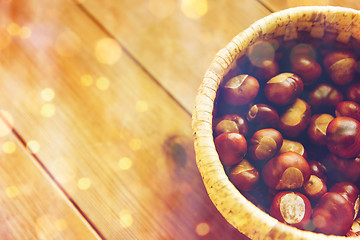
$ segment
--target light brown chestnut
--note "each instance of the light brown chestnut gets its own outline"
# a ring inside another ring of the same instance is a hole
[[[291,71],[297,75],[302,79],[304,85],[311,85],[315,83],[320,78],[322,71],[322,69],[319,63],[317,62],[312,58],[308,56],[302,55],[301,55],[291,59]]]
[[[321,110],[321,111],[330,109],[335,109],[336,107],[344,98],[343,94],[340,91],[330,84],[322,83],[315,87],[310,93],[308,97],[308,101],[307,101],[311,106],[313,108],[317,110]]]
[[[248,129],[248,125],[246,120],[242,117],[236,114],[227,114],[223,116],[215,119],[214,122],[214,126],[215,135],[217,136],[225,132],[237,132],[245,136],[247,135]]]
[[[277,111],[272,107],[266,104],[255,104],[250,107],[250,108],[247,114],[246,118],[249,123],[253,126],[255,126],[255,129],[266,128],[277,128],[278,126],[279,120],[279,116]]]
[[[236,164],[243,160],[244,157],[247,151],[247,142],[245,138],[242,134],[233,132],[225,132],[216,137],[214,141],[216,149],[219,155],[219,157],[223,165],[227,166],[231,166]]]
[[[326,145],[326,132],[328,124],[335,118],[332,115],[324,113],[325,114],[316,114],[311,117],[310,123],[308,128],[307,131],[308,136],[312,143],[323,146]]]
[[[230,172],[229,173],[229,177],[230,181],[234,184],[235,187],[241,191],[248,191],[252,190],[259,179],[259,173],[257,169],[248,161],[245,159],[238,164],[231,168]]]
[[[295,152],[299,154],[304,157],[308,156],[307,155],[304,146],[299,142],[287,139],[283,139],[283,143],[282,146],[279,151],[280,155],[281,153],[290,152]]]
[[[266,129],[262,129],[255,132],[249,141],[248,146],[248,152],[249,156],[252,160],[259,161],[264,161],[268,160],[276,155],[281,147],[283,143],[283,138],[281,134],[278,130],[272,128],[268,128]]]
[[[310,175],[310,177],[308,181],[304,183],[303,190],[304,194],[312,201],[316,201],[322,197],[327,191],[328,190],[326,184],[323,179],[320,178],[315,175]]]
[[[284,113],[280,115],[279,128],[283,135],[289,137],[297,137],[300,133],[304,131],[308,125],[309,122],[311,117],[311,109],[309,105],[303,100],[299,98],[297,98],[293,104],[288,107]]]
[[[343,101],[338,104],[335,110],[335,114],[337,117],[341,116],[345,116],[353,118],[359,121],[360,121],[360,104],[357,103],[353,101]]]
[[[349,201],[352,206],[354,210],[354,214],[353,218],[355,218],[359,210],[359,194],[360,194],[359,190],[355,184],[348,182],[339,182],[335,184],[330,188],[330,192],[334,192],[338,193],[342,196],[348,201]]]
[[[344,85],[348,84],[353,81],[356,72],[357,66],[357,62],[353,53],[346,51],[333,51],[325,56],[323,63],[324,67],[328,73],[333,82],[340,85]]]
[[[271,205],[270,210],[270,215],[282,222],[287,224],[304,230],[308,225],[310,223],[310,219],[312,211],[311,205],[309,199],[304,195],[298,192],[288,191],[282,191],[277,194],[274,198]]]
[[[301,188],[305,182],[307,182],[310,177],[310,168],[306,159],[299,154],[294,152],[287,152],[283,153],[268,161],[263,168],[261,175],[264,181],[269,187],[277,190],[292,189]]]
[[[232,78],[225,83],[223,87],[223,93],[224,101],[230,105],[239,106],[245,105],[249,103],[257,96],[259,89],[259,84],[258,80],[251,76],[249,75],[243,74]]]

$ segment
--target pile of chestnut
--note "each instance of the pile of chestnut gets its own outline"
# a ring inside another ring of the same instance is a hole
[[[360,45],[354,38],[345,44],[336,41],[336,36],[329,33],[322,39],[313,39],[306,33],[302,33],[297,40],[285,41],[279,38],[266,41],[259,41],[251,46],[226,75],[220,85],[214,108],[213,130],[215,147],[230,181],[247,199],[272,216],[282,222],[300,229],[334,235],[351,236],[360,236],[359,198],[360,176],[360,75],[359,71]]]

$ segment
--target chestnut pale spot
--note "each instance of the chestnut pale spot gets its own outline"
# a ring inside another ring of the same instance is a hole
[[[333,118],[330,114],[321,114],[315,121],[316,128],[323,134],[326,135],[326,130],[329,123]]]
[[[281,117],[281,121],[285,124],[289,126],[295,126],[299,124],[301,122],[303,114],[304,114],[307,108],[306,103],[301,100],[297,99],[293,105],[288,111],[287,113],[282,115]]]
[[[255,155],[258,159],[262,160],[268,158],[269,155],[272,155],[272,152],[277,149],[277,144],[273,138],[265,136],[266,137],[261,138],[261,139],[259,142],[258,146],[255,151]]]
[[[311,195],[315,194],[321,191],[323,185],[321,181],[321,179],[319,182],[319,178],[313,175],[311,175],[309,180],[304,186],[305,191]]]
[[[299,188],[303,185],[304,181],[304,177],[302,173],[298,168],[294,167],[289,167],[284,171],[278,184],[278,185],[274,188],[278,190],[285,189],[294,189]]]
[[[272,78],[267,82],[270,83],[277,83],[282,82],[286,80],[292,76],[293,76],[293,73],[283,73],[281,74],[280,74]]]
[[[302,144],[298,142],[286,139],[283,139],[283,144],[279,151],[279,153],[291,152],[295,152],[303,156],[305,151],[305,150]]]
[[[257,116],[259,109],[257,105],[254,105],[254,107],[253,105],[249,111],[249,114],[248,115],[249,119],[253,119]]]
[[[305,213],[305,203],[303,199],[299,196],[294,193],[290,193],[285,195],[281,198],[280,205],[280,211],[285,221],[290,224],[294,224],[298,223],[303,220]]]

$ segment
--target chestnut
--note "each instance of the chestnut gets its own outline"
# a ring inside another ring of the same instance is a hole
[[[326,55],[323,61],[324,68],[325,68],[333,82],[340,85],[344,85],[348,84],[353,81],[356,72],[357,66],[357,62],[354,54],[348,51],[333,51]]]
[[[267,81],[278,74],[279,72],[279,66],[277,62],[274,59],[270,58],[263,58],[258,60],[253,63],[251,72],[253,76],[261,82],[265,82]]]
[[[326,168],[321,162],[313,160],[309,160],[308,163],[310,167],[311,175],[314,175],[321,179],[326,183],[327,181],[327,175],[326,177],[327,170]]]
[[[266,84],[264,90],[265,96],[267,100],[274,104],[279,105],[286,105],[291,104],[302,94],[303,90],[303,83],[300,77],[292,73],[281,73],[270,79]]]
[[[263,161],[268,160],[277,154],[283,143],[283,138],[280,132],[275,129],[269,128],[267,129],[262,129],[255,132],[249,141],[248,146],[248,154],[251,159],[257,161]]]
[[[277,111],[272,107],[266,104],[255,104],[250,107],[250,108],[247,114],[246,118],[248,122],[256,126],[257,129],[264,128],[277,128],[279,121],[279,116]]]
[[[242,117],[236,114],[227,114],[214,120],[214,124],[215,128],[214,129],[216,136],[222,134],[220,133],[229,132],[237,132],[245,136],[247,135],[248,129],[248,125],[246,120]]]
[[[346,96],[348,100],[353,101],[359,103],[360,103],[360,83],[356,83],[352,84],[348,87],[346,92]]]
[[[225,132],[216,137],[214,141],[216,149],[218,153],[220,159],[223,165],[227,166],[231,166],[236,164],[243,160],[244,157],[247,151],[247,142],[245,138],[242,134],[233,132]]]
[[[359,157],[351,158],[352,159],[344,158],[340,157],[332,153],[330,153],[325,157],[325,161],[328,167],[328,171],[332,173],[333,178],[334,178],[338,181],[346,181],[355,182],[359,180],[360,174],[360,155]]]
[[[223,93],[224,101],[229,104],[232,105],[238,106],[245,105],[251,102],[257,95],[260,87],[257,79],[249,75],[243,74],[232,78],[225,83],[223,87]]]
[[[252,63],[257,62],[262,59],[274,59],[275,55],[275,51],[276,49],[273,43],[274,42],[266,41],[258,41],[249,47],[249,48],[247,52],[247,56]]]
[[[328,124],[335,118],[332,115],[324,113],[325,114],[316,114],[311,117],[310,123],[308,128],[307,131],[308,136],[311,142],[316,144],[319,145],[326,145],[326,132]]]
[[[306,152],[304,146],[299,142],[286,139],[283,139],[283,143],[279,151],[279,153],[291,152],[295,152],[299,154],[304,157],[306,157]]]
[[[298,228],[304,230],[310,222],[310,219],[312,211],[311,205],[309,199],[304,195],[298,192],[287,191],[283,191],[274,196],[270,209],[270,215],[280,221],[287,224]]]
[[[310,120],[311,116],[311,109],[309,105],[303,100],[299,98],[297,98],[293,104],[288,107],[284,113],[280,115],[279,128],[283,135],[289,137],[295,137],[297,136],[306,129]]]
[[[302,79],[304,85],[311,85],[315,83],[320,77],[322,72],[322,69],[319,63],[317,62],[312,58],[308,56],[302,55],[298,56],[297,56],[292,59],[291,60],[291,71],[297,75]]]
[[[340,116],[345,116],[353,118],[359,121],[360,121],[360,104],[357,103],[352,101],[343,101],[338,104],[335,110],[335,114],[337,117]]]
[[[320,232],[326,234],[341,235],[345,235],[349,231],[351,227],[353,222],[354,210],[349,202],[343,197],[339,194],[334,192],[326,192],[320,199],[317,205],[314,207],[312,216],[314,227],[315,225],[315,231]]]
[[[342,117],[337,117],[332,120],[329,124],[327,128],[326,134],[327,146],[329,151],[341,157],[348,158],[353,158],[360,155],[360,122],[354,119],[349,117],[345,117],[341,116]]]
[[[307,182],[310,177],[310,168],[305,158],[299,154],[294,152],[287,152],[281,154],[274,158],[268,161],[263,168],[261,175],[265,183],[271,188],[278,190],[290,189],[294,189],[299,188],[303,186],[304,182]]]
[[[303,191],[306,196],[312,201],[316,201],[322,197],[327,191],[328,190],[326,184],[323,179],[322,179],[315,175],[310,175],[310,177],[308,181],[304,183],[303,187]]]
[[[232,182],[235,187],[241,191],[249,191],[253,189],[254,185],[258,182],[259,178],[259,174],[258,170],[245,159],[230,169],[229,176],[230,181]]]
[[[330,188],[330,192],[334,192],[338,193],[342,196],[348,201],[349,201],[352,206],[354,210],[354,214],[353,218],[355,218],[359,210],[359,195],[360,193],[358,188],[353,183],[347,182],[339,182],[335,184]]]
[[[325,108],[335,109],[335,108],[344,98],[343,94],[337,89],[331,85],[329,84],[322,83],[317,86],[309,93],[308,100],[307,102],[311,105],[311,107],[317,110],[321,109],[322,110]]]

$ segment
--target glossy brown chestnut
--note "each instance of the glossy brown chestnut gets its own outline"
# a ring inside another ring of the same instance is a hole
[[[245,105],[249,103],[257,96],[259,89],[259,82],[253,77],[249,75],[242,74],[232,78],[228,81],[227,81],[223,87],[224,101],[229,104],[232,105],[238,106]]]
[[[325,166],[321,163],[318,161],[313,160],[309,160],[308,163],[310,167],[311,173],[311,175],[314,175],[321,179],[326,183],[327,182],[327,178],[326,174],[327,170]]]
[[[303,190],[304,194],[312,201],[316,201],[322,197],[327,191],[328,190],[325,182],[320,178],[315,175],[310,175],[310,177],[308,181],[304,183]]]
[[[223,133],[216,137],[214,141],[216,149],[219,155],[219,157],[223,165],[227,166],[231,166],[236,164],[243,160],[244,157],[247,151],[247,142],[245,138],[242,134],[231,132],[225,132],[227,133]]]
[[[248,125],[246,120],[242,117],[236,114],[228,114],[214,120],[214,124],[215,128],[214,129],[216,136],[222,134],[220,133],[229,132],[237,132],[245,136],[247,135],[248,129]]]
[[[337,154],[329,153],[325,158],[325,163],[326,163],[328,167],[328,171],[332,173],[332,174],[334,178],[335,176],[338,181],[346,181],[355,182],[360,179],[360,157],[351,158],[351,159],[347,158],[343,158],[336,155]]]
[[[249,156],[252,160],[259,161],[264,161],[268,160],[276,155],[280,149],[283,143],[283,138],[280,132],[275,129],[271,128],[266,128],[268,129],[262,129],[255,132],[252,137],[249,141],[248,146],[248,152]]]
[[[354,54],[350,52],[346,51],[333,51],[325,56],[323,63],[324,67],[328,73],[333,82],[340,85],[344,85],[348,84],[353,81],[356,72],[357,64]]]
[[[297,75],[302,79],[304,85],[311,85],[315,83],[320,77],[322,72],[322,69],[319,63],[317,62],[312,58],[308,56],[302,55],[301,55],[291,59],[291,71]]]
[[[286,139],[283,139],[283,143],[282,146],[279,151],[280,155],[281,153],[290,152],[295,152],[299,154],[304,157],[306,157],[306,152],[304,146],[299,142]]]
[[[332,115],[323,113],[325,114],[316,114],[312,116],[310,122],[309,126],[307,130],[308,136],[312,143],[314,143],[318,145],[326,145],[326,132],[328,124],[335,118]]]
[[[271,188],[278,190],[290,189],[294,189],[299,188],[303,186],[304,182],[308,181],[310,174],[310,168],[305,158],[299,154],[294,152],[287,152],[281,154],[274,158],[273,158],[266,163],[262,171],[261,175],[265,183]]]
[[[264,89],[265,97],[272,103],[278,105],[285,105],[292,104],[295,100],[297,98],[302,94],[303,90],[303,83],[300,77],[292,73],[282,73],[270,79],[266,84]]]
[[[326,134],[327,144],[328,149],[333,153],[341,157],[348,158],[354,158],[360,154],[360,122],[352,118],[348,117],[344,117],[340,116],[342,117],[337,117],[332,120],[328,125]]]
[[[359,190],[356,186],[355,184],[348,182],[339,182],[335,184],[330,188],[330,192],[334,192],[338,193],[346,199],[352,206],[354,210],[354,214],[353,218],[356,216],[359,210],[359,194],[360,194]]]
[[[335,115],[338,117],[341,116],[345,116],[353,118],[359,121],[360,121],[360,104],[357,103],[353,101],[343,101],[338,104],[335,111]]]
[[[310,105],[309,105],[303,100],[299,98],[297,98],[293,104],[289,106],[283,114],[281,114],[279,124],[279,128],[283,135],[289,137],[295,137],[305,130],[309,123],[311,118],[311,110]]]
[[[356,102],[360,104],[360,83],[353,83],[355,84],[351,84],[347,89],[346,96],[348,100]]]
[[[334,87],[332,85],[323,83],[324,84],[320,84],[313,89],[310,93],[308,97],[308,101],[307,101],[311,106],[313,108],[318,110],[320,109],[327,108],[331,108],[335,109],[336,107],[344,98],[342,93]]]
[[[326,234],[341,235],[345,235],[350,229],[352,225],[353,221],[354,210],[349,202],[343,197],[339,194],[334,192],[326,192],[320,199],[318,203],[314,208],[312,217],[314,226],[315,226],[315,231],[320,232]]]
[[[286,191],[282,191],[277,194],[274,198],[271,205],[270,210],[270,215],[282,222],[300,229],[306,229],[306,226],[310,223],[310,219],[312,211],[310,202],[307,197],[302,194],[298,192]]]
[[[263,58],[253,63],[251,73],[252,71],[252,75],[261,82],[265,82],[267,81],[278,74],[279,72],[279,66],[277,62],[274,59],[270,58]]]
[[[234,184],[235,187],[241,191],[249,191],[253,189],[254,185],[258,182],[259,178],[259,174],[258,170],[245,159],[240,162],[240,163],[236,165],[232,168],[231,169],[229,173],[229,177],[230,181]]]
[[[276,110],[272,107],[266,104],[256,104],[252,105],[247,114],[246,118],[250,124],[255,125],[256,129],[265,128],[277,128],[279,121],[279,116]]]

